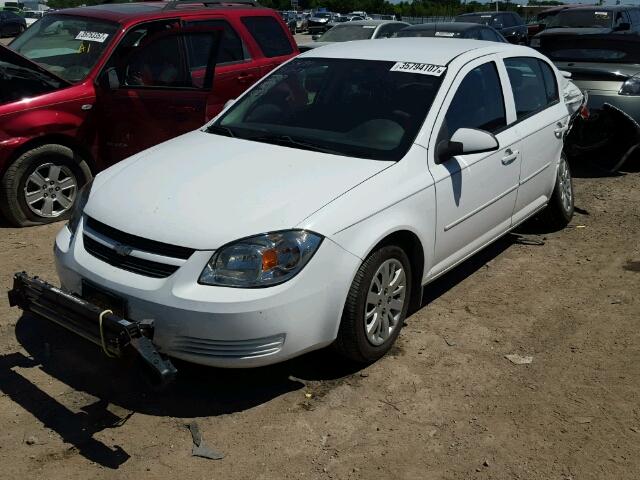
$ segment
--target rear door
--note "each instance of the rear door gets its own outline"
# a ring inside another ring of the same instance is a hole
[[[205,123],[207,102],[212,87],[215,61],[222,31],[200,28],[182,29],[177,19],[150,22],[133,27],[122,39],[99,77],[97,92],[100,125],[97,132],[102,161],[111,164],[149,147],[197,128]],[[206,44],[198,59],[208,59],[208,67],[189,53],[188,46],[195,42]]]
[[[238,97],[262,76],[259,63],[253,59],[250,51],[238,30],[223,17],[215,19],[185,22],[185,27],[189,28],[196,27],[203,27],[223,30],[216,62],[214,81],[215,87],[212,91],[208,101],[206,116],[208,121],[220,112],[227,101]],[[204,42],[199,39],[188,42],[188,49],[193,63],[204,67],[207,63],[210,46],[208,42]]]
[[[569,116],[566,105],[560,100],[558,82],[555,72],[546,61],[531,57],[511,57],[503,59],[512,88],[517,119],[517,128],[522,138],[522,158],[518,196],[514,211],[514,223],[518,223],[546,204],[553,190],[558,163],[563,147],[563,135],[567,128]]]

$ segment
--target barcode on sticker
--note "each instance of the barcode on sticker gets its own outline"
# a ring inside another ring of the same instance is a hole
[[[75,38],[76,40],[89,41],[103,43],[109,36],[109,34],[96,32],[84,31],[80,31]]]
[[[398,62],[389,70],[395,72],[417,73],[426,75],[437,76],[441,76],[446,70],[446,66],[441,66],[429,64],[408,62]]]

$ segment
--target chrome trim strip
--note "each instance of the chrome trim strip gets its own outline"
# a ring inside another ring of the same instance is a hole
[[[493,199],[482,205],[473,210],[457,220],[448,225],[443,228],[445,232],[465,221],[486,208],[503,198],[517,189],[519,185],[514,185],[506,191],[501,194]]]
[[[524,179],[519,182],[519,185],[522,185],[541,173],[551,165],[551,162],[547,162],[546,164]]]

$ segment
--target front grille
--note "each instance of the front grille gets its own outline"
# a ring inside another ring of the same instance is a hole
[[[232,341],[206,339],[188,336],[177,336],[173,341],[171,349],[177,352],[207,357],[246,358],[258,357],[275,354],[281,350],[285,340],[285,334],[275,335],[276,336],[255,339]]]
[[[140,258],[129,255],[120,255],[113,249],[94,240],[85,234],[83,237],[84,247],[86,251],[95,257],[115,267],[145,276],[156,278],[166,278],[175,272],[179,267],[174,265],[170,265]]]
[[[140,250],[158,255],[186,260],[194,253],[194,249],[168,244],[136,236],[116,229],[100,222],[90,217],[87,217],[86,225],[89,229],[110,239],[115,242],[129,246],[136,250]]]

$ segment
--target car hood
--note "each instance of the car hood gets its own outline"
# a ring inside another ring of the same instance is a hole
[[[69,86],[69,83],[30,60],[4,46],[0,45],[0,105],[8,104],[14,102],[27,98],[33,97]],[[43,84],[47,84],[47,88],[43,88]]]
[[[201,250],[211,250],[236,239],[265,232],[292,228],[342,194],[393,164],[389,162],[339,156],[220,136],[199,131],[195,131],[150,149],[118,164],[97,176],[84,213],[119,230],[148,239]]]

